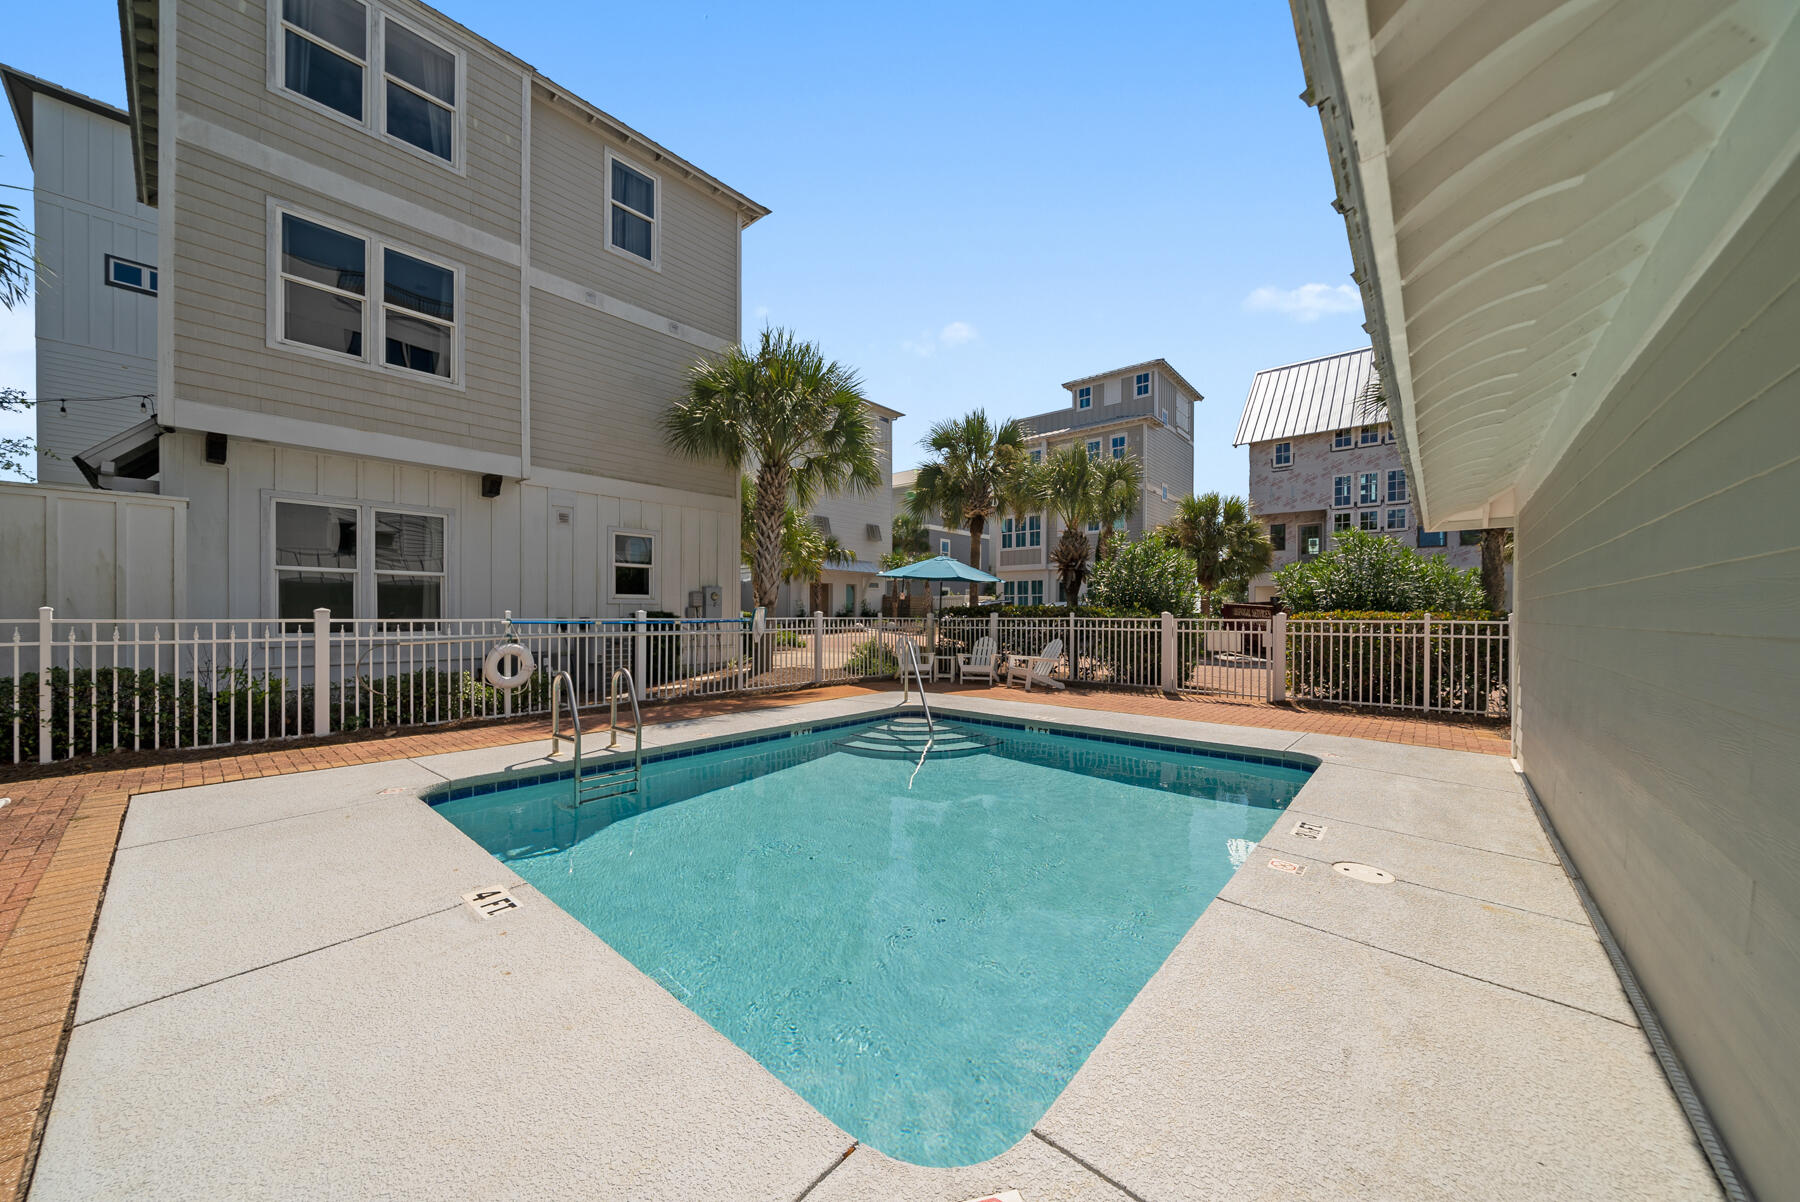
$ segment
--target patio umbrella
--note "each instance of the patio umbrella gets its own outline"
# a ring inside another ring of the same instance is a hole
[[[936,582],[958,582],[999,583],[999,578],[946,555],[941,555],[879,573],[881,577]],[[937,609],[939,589],[933,588],[932,609]]]

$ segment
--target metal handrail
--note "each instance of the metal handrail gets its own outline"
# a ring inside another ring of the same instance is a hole
[[[910,656],[913,678],[917,681],[922,707],[927,723],[928,732],[935,733],[934,723],[926,697],[921,667],[916,644],[909,638],[903,638],[900,643],[902,649],[900,670],[903,687],[902,705],[907,701],[909,694],[906,673],[906,660]]]
[[[568,670],[559,670],[553,675],[551,686],[552,700],[549,756],[553,758],[558,751],[561,738],[560,731],[560,699],[565,685],[569,694],[571,718],[574,730],[573,743],[572,810],[579,810],[579,793],[581,777],[581,733],[578,702],[572,678]]]
[[[634,771],[641,780],[642,735],[641,713],[636,697],[635,681],[630,670],[623,667],[616,667],[613,672],[609,684],[610,702],[609,729],[611,733],[608,748],[617,747],[617,729],[619,686],[621,677],[628,686],[627,695],[630,701],[634,720],[635,743],[634,758]]]

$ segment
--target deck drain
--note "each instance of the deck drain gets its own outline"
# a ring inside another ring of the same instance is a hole
[[[1333,864],[1334,871],[1348,878],[1366,883],[1377,884],[1393,884],[1396,878],[1390,873],[1372,866],[1355,862],[1338,862]]]

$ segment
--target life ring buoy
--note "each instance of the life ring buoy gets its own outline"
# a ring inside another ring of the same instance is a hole
[[[512,689],[522,686],[530,680],[535,671],[535,660],[528,648],[514,641],[494,647],[485,658],[483,668],[483,678],[488,684],[497,688]],[[501,664],[508,659],[514,660],[515,666],[511,673],[502,673]]]

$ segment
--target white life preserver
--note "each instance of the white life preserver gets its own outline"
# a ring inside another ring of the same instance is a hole
[[[530,680],[535,670],[535,661],[528,648],[514,641],[494,647],[485,658],[483,668],[483,678],[488,684],[498,688],[511,689],[524,685]],[[501,672],[501,663],[509,658],[516,660],[514,671],[509,674]]]

